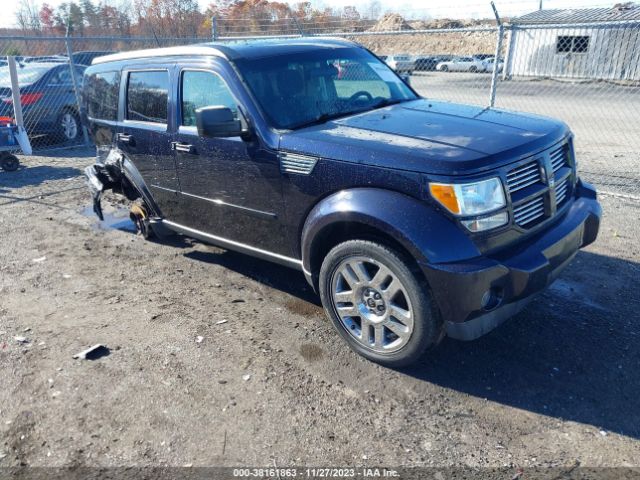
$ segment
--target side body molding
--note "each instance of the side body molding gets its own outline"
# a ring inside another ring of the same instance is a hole
[[[324,231],[340,224],[358,224],[373,228],[398,241],[421,265],[459,261],[465,258],[472,258],[481,255],[471,240],[454,221],[448,218],[427,202],[394,191],[375,188],[354,188],[337,192],[321,200],[310,212],[304,224],[301,239],[301,251],[305,273],[317,275],[312,269],[313,252],[318,250],[320,240],[325,238]],[[331,237],[325,240],[331,242]]]

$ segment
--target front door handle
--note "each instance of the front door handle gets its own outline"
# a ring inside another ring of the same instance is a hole
[[[117,140],[122,143],[130,145],[134,145],[135,143],[134,137],[132,135],[119,133],[117,135]]]
[[[196,152],[195,147],[192,145],[184,143],[178,142],[171,142],[171,148],[176,151],[181,152],[193,154],[197,153]]]

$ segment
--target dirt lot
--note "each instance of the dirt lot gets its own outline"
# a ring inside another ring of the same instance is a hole
[[[603,195],[604,220],[599,240],[577,256],[562,278],[518,316],[484,338],[470,343],[447,340],[417,365],[404,371],[388,370],[359,358],[339,340],[300,273],[180,237],[164,242],[148,242],[133,233],[127,219],[116,217],[103,227],[86,214],[89,198],[80,175],[83,167],[92,161],[90,150],[74,150],[23,159],[24,169],[0,177],[0,466],[272,465],[503,466],[640,466],[640,357],[639,242],[640,198],[620,189],[621,196]],[[581,158],[580,166],[597,185],[604,174],[621,176],[638,185],[638,156],[632,159]],[[97,360],[74,360],[71,355],[95,343],[105,343],[111,353]]]

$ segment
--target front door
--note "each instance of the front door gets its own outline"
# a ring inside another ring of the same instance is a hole
[[[153,196],[163,216],[170,217],[176,213],[179,185],[171,146],[172,136],[169,126],[170,108],[170,67],[147,67],[143,69],[132,69],[124,72],[122,88],[124,108],[123,119],[117,135],[118,146],[134,164]]]
[[[180,183],[179,214],[175,221],[183,225],[223,239],[276,253],[289,253],[289,249],[283,245],[283,206],[279,165],[277,154],[264,148],[256,135],[246,139],[240,137],[220,138],[202,138],[198,136],[196,125],[196,109],[208,106],[227,106],[244,121],[234,94],[227,81],[228,75],[223,68],[183,68],[179,76],[178,129],[174,142],[177,171]]]

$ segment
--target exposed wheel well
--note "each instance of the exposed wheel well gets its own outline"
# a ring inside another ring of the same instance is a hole
[[[321,266],[324,259],[330,250],[337,245],[346,241],[358,239],[373,241],[381,244],[393,249],[401,255],[407,262],[411,270],[416,274],[420,276],[422,280],[426,280],[414,257],[403,245],[390,235],[380,230],[365,224],[354,222],[341,222],[326,227],[317,234],[312,243],[311,250],[310,266],[314,284],[314,288],[318,289],[318,278]]]

